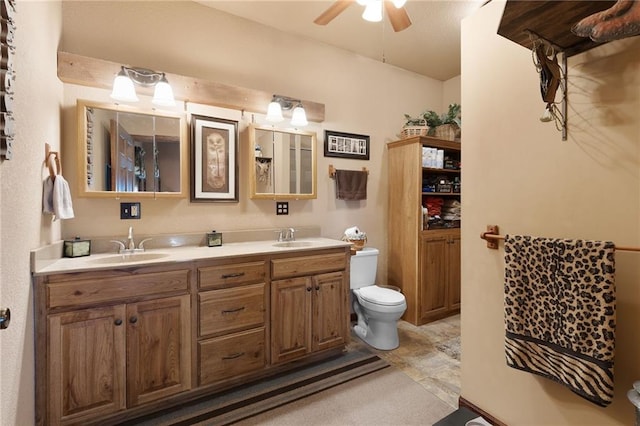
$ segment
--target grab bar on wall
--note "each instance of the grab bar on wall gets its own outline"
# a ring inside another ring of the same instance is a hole
[[[498,225],[487,225],[486,231],[480,234],[480,238],[487,241],[487,248],[494,249],[498,249],[498,242],[505,239],[505,235],[499,235]],[[621,251],[640,252],[640,247],[619,246],[615,246],[616,251]]]

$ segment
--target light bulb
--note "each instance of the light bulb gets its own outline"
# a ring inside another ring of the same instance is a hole
[[[368,21],[373,22],[378,22],[382,21],[382,0],[371,0],[366,6],[364,11],[362,15],[362,18]]]
[[[397,9],[398,7],[398,9],[404,6],[406,2],[406,0],[392,0],[392,2]]]
[[[136,94],[133,81],[127,76],[123,66],[121,70],[115,78],[114,80],[112,93],[110,95],[113,99],[125,102],[136,102],[139,100]]]
[[[175,101],[172,89],[168,82],[164,73],[163,73],[160,81],[156,84],[154,92],[154,96],[152,100],[152,103],[163,106],[171,106],[175,105]]]
[[[282,108],[279,102],[274,98],[268,106],[266,121],[274,123],[280,122],[284,120],[282,113]]]
[[[295,127],[302,127],[308,125],[308,122],[306,117],[306,113],[301,103],[299,103],[294,109],[292,114],[291,125]]]

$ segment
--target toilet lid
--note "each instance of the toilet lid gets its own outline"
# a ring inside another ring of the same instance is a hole
[[[405,300],[404,295],[398,291],[380,287],[373,285],[359,288],[359,294],[361,298],[371,303],[389,306],[402,304]]]

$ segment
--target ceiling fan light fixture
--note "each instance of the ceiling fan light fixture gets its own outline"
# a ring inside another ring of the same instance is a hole
[[[367,4],[363,13],[362,18],[370,22],[378,22],[382,21],[382,15],[383,0],[370,0]]]

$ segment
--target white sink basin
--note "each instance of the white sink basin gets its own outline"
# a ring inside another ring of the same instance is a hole
[[[118,254],[106,257],[102,257],[93,259],[89,259],[89,262],[96,264],[115,264],[130,263],[146,261],[159,259],[164,258],[170,255],[166,253],[135,253],[133,254]]]
[[[313,243],[308,241],[285,241],[287,242],[282,242],[274,243],[273,246],[276,247],[290,248],[303,247],[308,247],[313,245]]]

